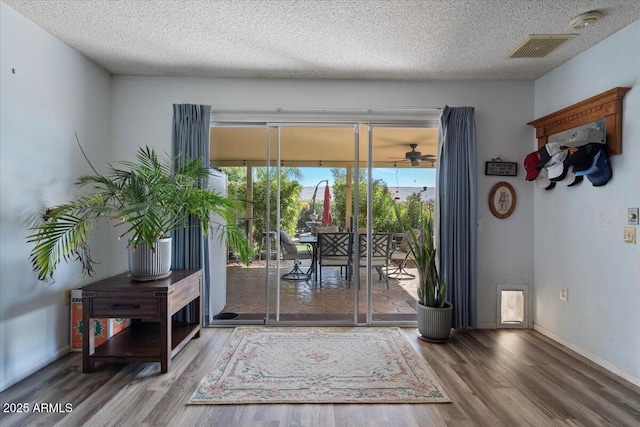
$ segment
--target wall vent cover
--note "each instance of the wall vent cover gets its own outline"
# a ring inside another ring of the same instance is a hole
[[[506,58],[541,58],[546,56],[563,44],[577,35],[577,34],[550,34],[546,35],[529,35],[517,46],[506,55]]]

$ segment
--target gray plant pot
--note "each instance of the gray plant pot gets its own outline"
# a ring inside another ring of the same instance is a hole
[[[419,337],[428,341],[439,342],[444,342],[448,340],[451,332],[452,316],[452,305],[448,301],[443,308],[428,307],[421,304],[416,304],[417,314],[418,333]]]
[[[154,245],[154,251],[143,241],[134,249],[133,245],[129,245],[129,271],[133,279],[143,281],[154,280],[169,276],[171,272],[172,246],[172,239],[169,237],[157,241]]]

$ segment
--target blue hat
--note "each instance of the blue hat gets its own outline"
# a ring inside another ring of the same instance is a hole
[[[578,170],[574,172],[576,176],[581,176],[586,175],[597,172],[598,168],[597,166],[600,156],[601,158],[601,153],[605,150],[600,149],[595,152],[595,155],[592,160],[590,166],[586,169],[582,170]]]
[[[601,150],[601,153],[598,159],[597,164],[597,171],[594,172],[587,175],[587,177],[591,183],[595,186],[602,186],[606,184],[611,179],[612,175],[612,170],[608,161],[607,156],[605,150]]]
[[[590,143],[577,147],[569,147],[564,163],[566,168],[573,167],[573,170],[578,176],[586,174],[585,171],[596,165],[594,159],[602,148],[602,144]]]

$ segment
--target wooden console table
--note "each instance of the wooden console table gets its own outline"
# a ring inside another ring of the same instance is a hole
[[[127,273],[102,280],[82,288],[83,304],[83,325],[90,325],[91,318],[122,318],[133,319],[130,327],[112,337],[100,346],[95,347],[93,328],[86,328],[83,337],[83,372],[91,372],[94,368],[95,362],[119,363],[124,362],[161,362],[161,373],[166,373],[170,368],[171,360],[191,339],[200,335],[202,270],[174,270],[169,277],[155,281],[140,282],[132,280]],[[194,300],[195,312],[194,323],[179,322],[171,316]]]

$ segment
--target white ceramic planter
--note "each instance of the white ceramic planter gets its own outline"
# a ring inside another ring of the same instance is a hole
[[[134,280],[154,280],[165,277],[171,274],[172,244],[172,237],[157,240],[153,250],[143,241],[134,250],[133,245],[129,245],[129,272]]]

